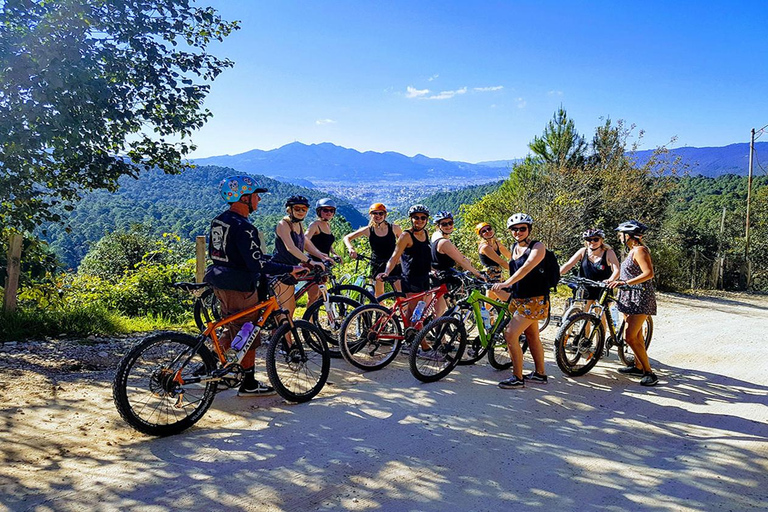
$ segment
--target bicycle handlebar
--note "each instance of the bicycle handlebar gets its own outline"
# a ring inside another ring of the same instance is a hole
[[[583,286],[601,288],[609,288],[607,283],[586,278],[580,277],[562,277],[561,282],[568,284],[574,284],[579,286]],[[616,288],[631,289],[637,290],[642,288],[642,286],[638,284],[634,285],[629,285],[625,284],[616,287]]]

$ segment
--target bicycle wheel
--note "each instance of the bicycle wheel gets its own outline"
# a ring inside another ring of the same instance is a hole
[[[558,366],[566,375],[573,376],[583,375],[590,371],[597,363],[602,355],[605,338],[603,329],[600,319],[590,313],[580,313],[571,316],[559,329],[555,338],[554,345],[555,358]]]
[[[212,288],[208,288],[195,300],[193,313],[196,326],[201,331],[205,330],[209,322],[215,321],[221,319],[220,303],[214,293]]]
[[[211,373],[217,366],[217,361],[211,352],[202,344],[198,349],[198,338],[175,332],[162,332],[147,337],[132,349],[120,362],[113,383],[113,399],[119,414],[135,429],[148,435],[163,436],[176,434],[190,427],[202,417],[210,406],[215,396],[216,382],[181,384],[175,378],[180,371],[181,381],[196,380]]]
[[[551,309],[548,313],[546,318],[538,321],[539,327],[539,332],[541,332],[545,330],[548,326],[550,322],[551,313]]]
[[[288,323],[284,323],[275,330],[269,344],[266,357],[266,368],[271,384],[282,398],[288,401],[300,403],[309,401],[321,391],[327,380],[330,370],[330,357],[320,329],[305,320],[295,320],[293,327]]]
[[[623,364],[627,366],[635,366],[635,356],[631,348],[626,344],[624,331],[626,327],[623,320],[619,330],[620,334],[620,340],[617,349],[618,357]],[[647,316],[642,328],[642,333],[646,350],[648,349],[653,335],[653,323],[651,315]]]
[[[339,338],[342,324],[348,314],[361,304],[347,297],[334,295],[329,295],[328,300],[329,304],[327,306],[320,298],[307,308],[302,319],[307,321],[318,327],[321,331],[325,342],[328,348],[330,357],[337,358],[342,357],[339,347]],[[327,307],[331,308],[330,312]]]
[[[360,304],[376,303],[377,301],[374,294],[362,287],[349,284],[341,284],[329,289],[329,293],[348,298]]]
[[[345,360],[354,366],[365,371],[378,370],[388,365],[397,355],[401,347],[403,338],[399,320],[385,307],[378,304],[366,304],[355,309],[347,316],[341,328],[340,344],[341,352]]]
[[[497,330],[489,344],[488,349],[488,356],[489,364],[494,368],[498,370],[504,370],[509,368],[512,366],[512,362],[504,335],[504,329],[508,321],[506,318],[505,321],[499,329]]]
[[[466,332],[464,326],[458,319],[451,317],[439,317],[428,324],[419,332],[412,342],[409,357],[409,363],[412,375],[422,382],[433,382],[443,378],[451,372],[460,361],[466,345]],[[430,349],[424,350],[421,346],[428,345]]]

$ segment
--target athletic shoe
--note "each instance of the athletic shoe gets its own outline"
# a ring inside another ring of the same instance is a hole
[[[513,375],[512,377],[503,381],[499,382],[498,386],[503,389],[521,388],[525,387],[524,379],[520,379]]]
[[[274,388],[259,381],[254,379],[252,383],[243,383],[240,387],[238,392],[238,396],[262,396],[271,395],[276,393]]]
[[[443,362],[446,360],[446,356],[436,350],[429,349],[425,350],[420,347],[417,356],[419,358],[437,362]]]
[[[642,369],[638,368],[634,366],[628,366],[620,368],[617,371],[622,374],[634,376],[642,376],[646,375]]]
[[[524,376],[524,380],[528,380],[537,383],[546,384],[548,378],[546,374],[540,374],[534,371]]]
[[[658,377],[653,372],[649,372],[644,374],[643,378],[641,379],[640,384],[643,386],[655,386],[658,382]]]

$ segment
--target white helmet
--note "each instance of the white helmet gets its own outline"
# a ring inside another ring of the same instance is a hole
[[[532,227],[533,221],[531,216],[527,214],[523,213],[515,213],[508,218],[507,223],[507,227],[508,229],[515,225],[520,224],[527,224]]]

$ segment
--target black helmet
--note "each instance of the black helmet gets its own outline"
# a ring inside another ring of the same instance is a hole
[[[615,229],[615,231],[625,233],[632,235],[643,235],[648,229],[648,227],[636,220],[630,220],[622,223]]]
[[[586,231],[582,233],[582,238],[585,239],[594,237],[605,238],[604,230],[591,228],[586,230]]]
[[[418,213],[422,213],[427,215],[428,217],[430,214],[429,209],[424,205],[420,204],[416,204],[416,205],[411,206],[408,211],[408,216],[410,217],[415,214]]]
[[[286,200],[285,207],[291,207],[297,205],[303,205],[309,208],[309,201],[306,197],[298,195],[293,195],[295,196],[291,196]]]

